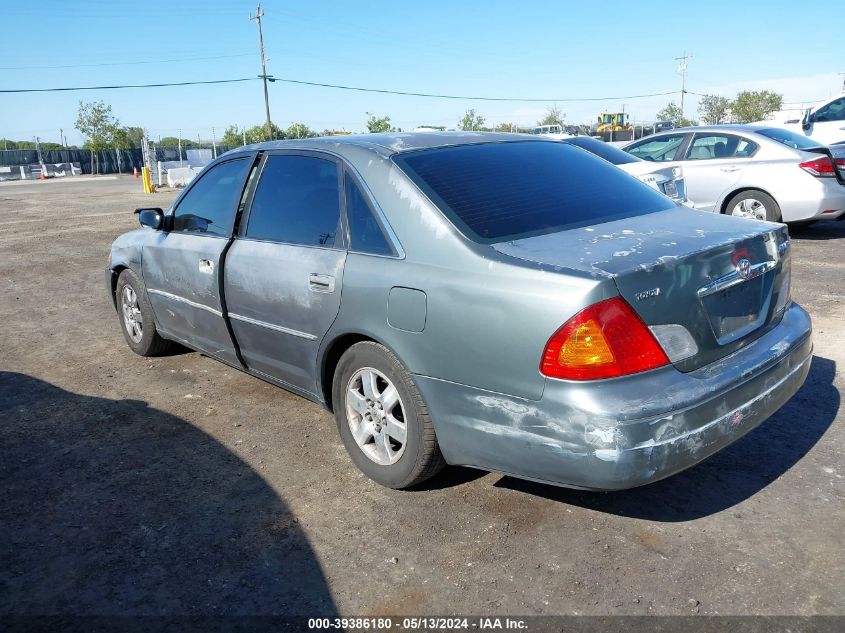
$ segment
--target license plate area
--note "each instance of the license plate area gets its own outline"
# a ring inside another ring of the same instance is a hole
[[[765,324],[770,312],[774,274],[770,272],[734,285],[705,296],[701,300],[718,343],[722,345],[743,337]]]
[[[669,180],[663,183],[664,194],[672,198],[677,198],[678,194],[676,184],[674,181]]]

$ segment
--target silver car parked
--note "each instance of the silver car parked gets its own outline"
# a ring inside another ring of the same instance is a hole
[[[637,157],[669,167],[682,165],[689,199],[697,209],[719,213],[782,222],[806,222],[839,218],[845,214],[845,164],[834,160],[828,149],[811,139],[781,128],[756,125],[706,126],[674,130],[653,135],[627,145],[622,148]]]
[[[139,209],[141,227],[115,240],[105,278],[128,345],[139,355],[158,354],[176,341],[330,408],[350,457],[371,479],[401,489],[429,478],[446,463],[478,467],[542,481],[590,489],[623,489],[663,478],[700,461],[762,423],[797,391],[809,371],[812,348],[810,318],[790,297],[790,241],[783,225],[705,214],[680,206],[603,160],[565,143],[518,135],[447,133],[378,135],[263,143],[227,153],[206,167],[168,209]]]

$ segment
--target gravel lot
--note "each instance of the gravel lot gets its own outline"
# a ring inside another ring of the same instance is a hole
[[[816,359],[805,387],[772,419],[734,445],[686,473],[638,490],[608,494],[577,492],[454,467],[415,492],[384,490],[361,476],[344,453],[330,414],[316,405],[191,351],[152,360],[133,355],[125,344],[104,287],[103,271],[112,238],[137,225],[131,210],[144,204],[166,207],[177,192],[143,195],[140,182],[127,177],[80,178],[30,183],[0,183],[0,609],[0,614],[247,614],[355,615],[442,614],[845,614],[845,415],[840,393],[845,383],[845,221],[793,231],[793,296],[813,314]]]

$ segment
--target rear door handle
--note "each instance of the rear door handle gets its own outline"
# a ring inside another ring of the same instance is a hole
[[[316,292],[332,293],[335,288],[335,278],[332,276],[323,274],[311,273],[308,278],[309,285],[309,289]]]
[[[213,274],[214,270],[214,262],[209,259],[200,258],[198,264],[198,268],[200,273],[209,274]]]
[[[733,166],[728,166],[730,167],[723,167],[719,169],[722,171],[728,173],[730,173],[738,171],[741,168]]]

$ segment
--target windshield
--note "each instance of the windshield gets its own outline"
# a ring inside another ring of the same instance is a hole
[[[782,128],[769,128],[757,130],[756,132],[771,139],[789,147],[800,150],[817,148],[821,145],[817,142],[807,137]]]
[[[578,146],[616,165],[631,163],[640,161],[640,159],[600,140],[584,136],[564,140],[563,142]]]
[[[673,208],[675,204],[651,188],[595,156],[561,142],[522,142],[488,143],[422,150],[395,155],[394,161],[466,236],[480,243],[494,243],[637,216]]]

